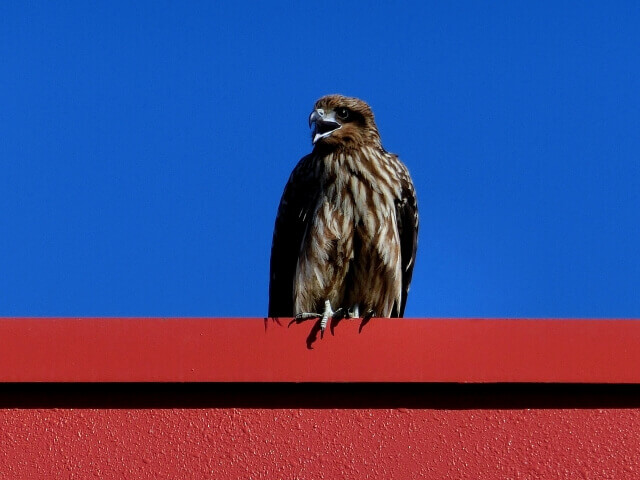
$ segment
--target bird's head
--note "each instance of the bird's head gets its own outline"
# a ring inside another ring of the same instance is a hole
[[[372,111],[368,104],[360,99],[338,95],[328,95],[319,99],[315,104],[309,118],[309,123],[311,130],[312,144],[317,147],[334,148],[341,146],[346,147],[373,143],[380,145],[380,139]]]

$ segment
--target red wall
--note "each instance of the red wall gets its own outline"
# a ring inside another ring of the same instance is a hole
[[[406,319],[374,319],[359,333],[357,320],[346,320],[339,324],[333,336],[329,333],[312,343],[313,351],[306,348],[312,323],[283,327],[269,319],[153,319],[149,318],[57,319],[21,319],[0,319],[0,381],[19,382],[137,381],[228,382],[516,382],[640,383],[640,320]],[[279,322],[286,326],[288,318]]]
[[[640,479],[640,320],[373,320],[359,335],[356,323],[346,323],[308,349],[306,341],[311,324],[285,328],[261,319],[0,319],[0,380],[13,383],[0,385],[0,479],[45,478],[210,479],[413,478],[456,479]]]
[[[206,409],[61,409],[6,410],[0,411],[0,479],[52,478],[155,479],[357,479],[422,478],[445,479],[634,479],[640,477],[640,411],[636,409],[436,410],[410,409],[273,409]]]

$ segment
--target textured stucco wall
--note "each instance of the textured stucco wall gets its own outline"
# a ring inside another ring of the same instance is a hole
[[[640,479],[640,409],[511,409],[507,410],[449,409],[264,409],[260,408],[148,409],[84,409],[0,409],[0,479],[52,478],[153,479],[387,479],[391,478],[470,479]]]
[[[640,320],[375,319],[359,334],[357,322],[342,322],[335,332],[307,348],[309,326],[279,327],[275,321],[260,319],[0,319],[0,381],[0,408],[0,480],[97,478],[106,479],[404,479],[640,479]]]

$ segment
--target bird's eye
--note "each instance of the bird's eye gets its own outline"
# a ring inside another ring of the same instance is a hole
[[[344,107],[341,107],[336,110],[336,112],[337,116],[343,120],[347,119],[349,117],[349,113],[350,113],[348,109]]]

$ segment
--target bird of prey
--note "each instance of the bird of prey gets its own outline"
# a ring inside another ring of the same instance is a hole
[[[320,330],[323,334],[328,322],[363,316],[363,324],[372,317],[403,317],[417,249],[418,217],[416,197],[413,184],[406,166],[396,156],[383,148],[371,107],[361,99],[329,94],[317,100],[309,118],[313,151],[298,162],[285,187],[276,217],[271,254],[268,317],[294,317],[296,323],[318,317]]]

